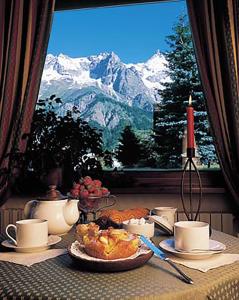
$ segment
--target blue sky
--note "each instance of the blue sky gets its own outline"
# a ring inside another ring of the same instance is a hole
[[[133,63],[145,61],[155,53],[157,49],[163,51],[167,49],[167,45],[164,38],[171,33],[172,27],[181,13],[187,13],[186,2],[181,0],[161,3],[134,5],[106,8],[85,9],[70,11],[56,12],[54,16],[52,31],[47,52],[56,55],[63,53],[72,57],[78,57],[98,54],[101,52],[114,52],[126,63]]]

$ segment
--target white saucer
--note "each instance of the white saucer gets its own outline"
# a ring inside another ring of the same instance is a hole
[[[166,219],[161,216],[155,215],[153,215],[148,217],[151,221],[155,222],[155,224],[159,226],[161,230],[170,235],[173,235],[173,227]]]
[[[216,254],[223,252],[226,248],[226,246],[218,241],[212,240],[209,241],[209,247],[210,251],[204,251],[206,252],[200,251],[187,252],[177,251],[174,247],[174,239],[166,239],[159,243],[160,248],[178,257],[180,257],[186,259],[193,259],[191,260],[200,259],[204,259]]]
[[[3,246],[14,250],[17,252],[23,253],[27,253],[38,252],[43,251],[49,248],[50,248],[50,246],[54,245],[59,242],[61,241],[61,237],[60,237],[56,235],[51,235],[49,236],[48,237],[48,244],[44,246],[34,247],[18,247],[10,240],[6,240],[1,243]]]

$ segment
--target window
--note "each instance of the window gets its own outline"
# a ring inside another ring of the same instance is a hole
[[[189,95],[192,95],[195,112],[195,139],[197,156],[196,161],[200,168],[218,168],[217,160],[209,128],[204,98],[200,84],[188,21],[185,0],[159,3],[56,12],[38,99],[45,100],[39,102],[38,108],[48,112],[52,110],[55,115],[47,119],[45,125],[52,127],[47,133],[49,137],[49,148],[57,147],[56,151],[64,150],[70,156],[78,155],[74,161],[74,168],[81,167],[87,161],[90,167],[97,167],[95,161],[106,169],[134,168],[139,170],[180,169],[185,161],[184,157],[186,148],[186,111]],[[50,132],[65,138],[69,143],[50,141]],[[55,122],[59,122],[61,130],[51,125]],[[69,130],[64,124],[70,124],[74,127]],[[77,132],[78,124],[82,128],[81,133]],[[62,154],[54,156],[62,158]],[[72,124],[77,120],[77,125]]]

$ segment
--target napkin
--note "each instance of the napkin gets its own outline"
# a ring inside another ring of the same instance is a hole
[[[0,253],[0,260],[17,264],[24,265],[28,267],[32,266],[33,264],[37,263],[56,257],[67,253],[67,249],[51,249],[46,251],[31,253],[26,253],[8,252],[4,252]]]
[[[188,260],[180,258],[174,256],[170,256],[170,258],[173,262],[186,266],[186,267],[198,270],[202,272],[206,272],[211,269],[217,268],[222,266],[231,264],[237,261],[239,261],[239,254],[230,254],[224,253],[226,254],[216,254],[212,256],[209,258],[201,260]]]

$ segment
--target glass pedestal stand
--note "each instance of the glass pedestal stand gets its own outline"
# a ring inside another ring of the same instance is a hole
[[[106,208],[113,206],[116,202],[116,196],[112,195],[105,195],[107,196],[97,197],[89,197],[86,199],[81,199],[79,203],[79,207],[80,215],[79,219],[77,223],[86,223],[90,220],[88,220],[89,215],[92,215],[94,221],[95,219],[96,221],[97,213],[99,212]],[[102,201],[105,201],[105,204],[102,205]]]
[[[195,148],[187,148],[187,159],[185,164],[184,167],[181,180],[181,199],[184,212],[186,216],[189,221],[196,221],[198,217],[200,211],[202,199],[202,185],[200,175],[197,167],[193,160],[195,156]],[[194,185],[193,178],[193,174],[197,174],[196,175],[199,191],[196,193],[195,189],[193,186]],[[186,187],[188,186],[188,195],[189,200],[187,206],[186,203]],[[198,194],[198,198],[195,203],[194,195],[196,199],[196,195],[197,193]],[[187,178],[188,183],[187,185],[186,180]],[[196,206],[193,204],[197,204]]]

